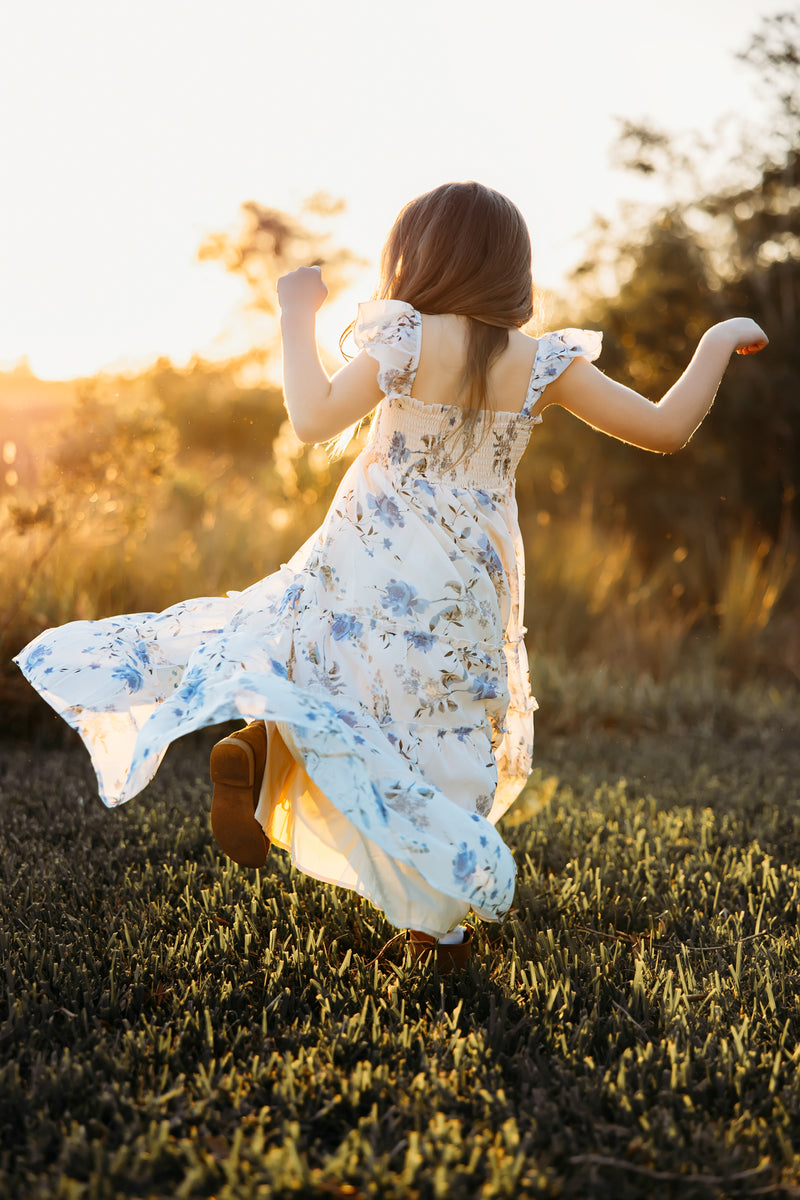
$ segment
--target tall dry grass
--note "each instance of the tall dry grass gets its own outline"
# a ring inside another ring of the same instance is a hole
[[[190,596],[219,594],[247,586],[285,562],[321,520],[342,466],[332,467],[321,451],[304,452],[288,430],[281,430],[272,462],[246,478],[225,458],[180,469],[149,484],[146,503],[108,487],[81,493],[56,489],[48,507],[21,509],[17,498],[4,497],[0,541],[4,567],[0,581],[0,628],[6,658],[44,627],[76,619],[91,619],[118,612],[155,611]],[[634,536],[624,527],[607,527],[586,503],[575,514],[558,518],[534,513],[522,515],[528,582],[528,642],[534,653],[585,664],[593,662],[612,672],[647,675],[660,682],[683,668],[703,647],[723,669],[740,678],[759,670],[800,678],[800,634],[795,616],[798,593],[797,552],[787,530],[776,543],[745,528],[727,545],[715,542],[709,554],[709,537],[668,550],[654,566],[646,566]]]
[[[798,584],[797,552],[788,528],[776,542],[745,527],[729,543],[706,536],[695,545],[680,545],[663,553],[654,565],[647,565],[632,533],[623,527],[607,527],[587,504],[572,517],[540,523],[534,515],[522,522],[527,553],[529,643],[536,650],[584,660],[596,660],[662,680],[678,671],[701,645],[712,653],[720,666],[739,678],[761,669],[800,679],[800,649],[797,617]]]
[[[46,424],[27,429],[27,444],[2,446],[12,468],[0,485],[0,652],[4,663],[43,628],[77,619],[92,619],[120,612],[157,611],[188,597],[243,589],[284,563],[321,522],[338,481],[360,445],[356,438],[346,457],[332,464],[323,449],[302,447],[290,429],[278,389],[245,390],[232,372],[197,364],[184,374],[162,366],[139,378],[87,381],[58,435]],[[520,491],[528,583],[526,619],[529,645],[535,656],[626,677],[643,676],[660,682],[688,669],[700,656],[736,680],[758,673],[800,680],[800,624],[796,617],[800,593],[795,536],[788,519],[775,542],[745,522],[731,537],[698,514],[697,529],[656,549],[631,532],[620,509],[587,493],[571,508],[567,479],[554,448],[543,442],[537,466],[560,499],[555,512],[535,507],[527,481]],[[22,458],[30,463],[26,473],[15,470]]]

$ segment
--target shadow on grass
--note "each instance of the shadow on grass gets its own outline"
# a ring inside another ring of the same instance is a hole
[[[467,970],[444,978],[405,960],[401,942],[374,961],[395,931],[370,904],[294,872],[285,854],[273,853],[265,870],[249,873],[220,858],[209,835],[206,760],[216,730],[174,746],[144,796],[116,811],[101,807],[84,751],[5,743],[0,753],[0,898],[5,989],[0,1012],[0,1197],[277,1196],[677,1196],[796,1195],[800,958],[800,810],[796,789],[800,758],[792,713],[778,709],[756,728],[734,725],[726,737],[675,722],[669,737],[638,728],[612,738],[600,731],[546,738],[522,805],[503,827],[520,869],[514,909],[502,926],[478,926],[478,958]]]

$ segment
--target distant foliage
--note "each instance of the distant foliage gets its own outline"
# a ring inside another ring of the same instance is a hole
[[[321,192],[309,198],[301,210],[299,219],[279,210],[251,200],[241,205],[241,222],[237,231],[212,233],[199,248],[199,259],[220,262],[226,270],[242,277],[247,284],[252,306],[274,317],[278,312],[276,287],[279,276],[301,266],[317,265],[323,268],[329,293],[334,296],[347,284],[354,268],[363,265],[363,260],[347,248],[336,244],[325,224],[343,210],[344,202]]]
[[[699,526],[729,535],[748,520],[774,540],[800,517],[800,336],[800,123],[795,120],[800,92],[800,18],[787,14],[767,20],[742,58],[760,71],[767,67],[775,111],[773,126],[757,146],[743,144],[739,165],[741,184],[702,187],[696,169],[688,166],[685,151],[661,131],[630,123],[624,124],[616,159],[630,170],[679,181],[683,194],[664,209],[637,220],[626,212],[627,227],[616,232],[607,221],[596,228],[594,246],[574,277],[576,309],[570,312],[571,323],[596,325],[607,333],[601,369],[656,400],[679,376],[705,327],[739,313],[753,316],[767,330],[771,343],[764,355],[732,361],[715,408],[689,446],[675,458],[660,459],[613,445],[593,454],[593,436],[584,429],[570,429],[567,470],[609,501],[607,507],[635,526],[651,560],[671,534],[695,534]]]

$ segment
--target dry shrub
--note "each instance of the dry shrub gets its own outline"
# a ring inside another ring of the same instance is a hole
[[[687,658],[696,657],[698,644],[712,642],[720,666],[740,676],[767,667],[800,677],[799,637],[793,601],[798,589],[797,557],[786,530],[776,542],[745,527],[728,546],[708,529],[696,545],[671,547],[646,568],[633,535],[624,527],[610,528],[598,520],[590,505],[584,505],[577,514],[559,519],[532,517],[523,522],[527,556],[529,641],[534,651],[580,660],[600,662],[627,675],[636,670],[660,681],[679,671]]]
[[[721,579],[716,610],[719,617],[719,648],[723,655],[733,657],[749,656],[773,617],[777,605],[796,572],[797,558],[788,548],[786,534],[776,544],[763,536],[759,537],[746,528],[731,543]]]
[[[354,441],[346,458],[332,464],[322,449],[302,447],[285,421],[262,458],[255,454],[248,462],[224,448],[180,450],[175,428],[148,394],[106,398],[94,388],[82,398],[83,416],[64,436],[36,490],[4,497],[0,531],[4,568],[0,582],[0,640],[6,657],[48,625],[124,612],[159,610],[187,597],[241,590],[286,562],[322,520],[338,480],[360,445]],[[627,527],[586,500],[577,511],[522,513],[527,558],[529,646],[537,653],[604,667],[612,676],[640,674],[658,681],[670,678],[697,655],[699,643],[713,643],[718,667],[742,679],[757,670],[800,677],[800,640],[793,605],[798,593],[797,559],[788,525],[775,543],[746,526],[730,541],[706,522],[688,544],[641,545]]]

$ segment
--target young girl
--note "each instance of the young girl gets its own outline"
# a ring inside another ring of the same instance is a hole
[[[522,627],[523,562],[514,491],[515,467],[546,407],[556,403],[607,434],[655,452],[674,452],[688,440],[708,411],[732,351],[753,352],[768,344],[762,329],[745,317],[722,322],[705,333],[685,373],[657,405],[611,380],[590,364],[600,354],[600,334],[568,329],[534,338],[520,330],[532,316],[531,240],[520,213],[505,197],[474,182],[441,186],[404,207],[384,246],[379,298],[361,306],[353,334],[361,352],[329,380],[315,349],[315,315],[327,293],[318,268],[300,268],[280,280],[285,398],[293,429],[306,443],[331,440],[376,408],[370,439],[344,477],[322,526],[282,569],[240,593],[183,602],[165,611],[76,623],[41,634],[16,660],[32,683],[81,735],[90,750],[104,801],[114,806],[137,794],[152,777],[169,743],[192,729],[241,716],[251,722],[212,751],[212,827],[225,852],[243,865],[263,865],[271,841],[289,850],[299,870],[365,895],[396,927],[409,928],[416,953],[437,953],[441,968],[463,963],[471,951],[472,929],[461,924],[470,910],[483,920],[501,920],[514,898],[515,861],[494,826],[522,788],[530,769],[535,701],[531,695]]]

